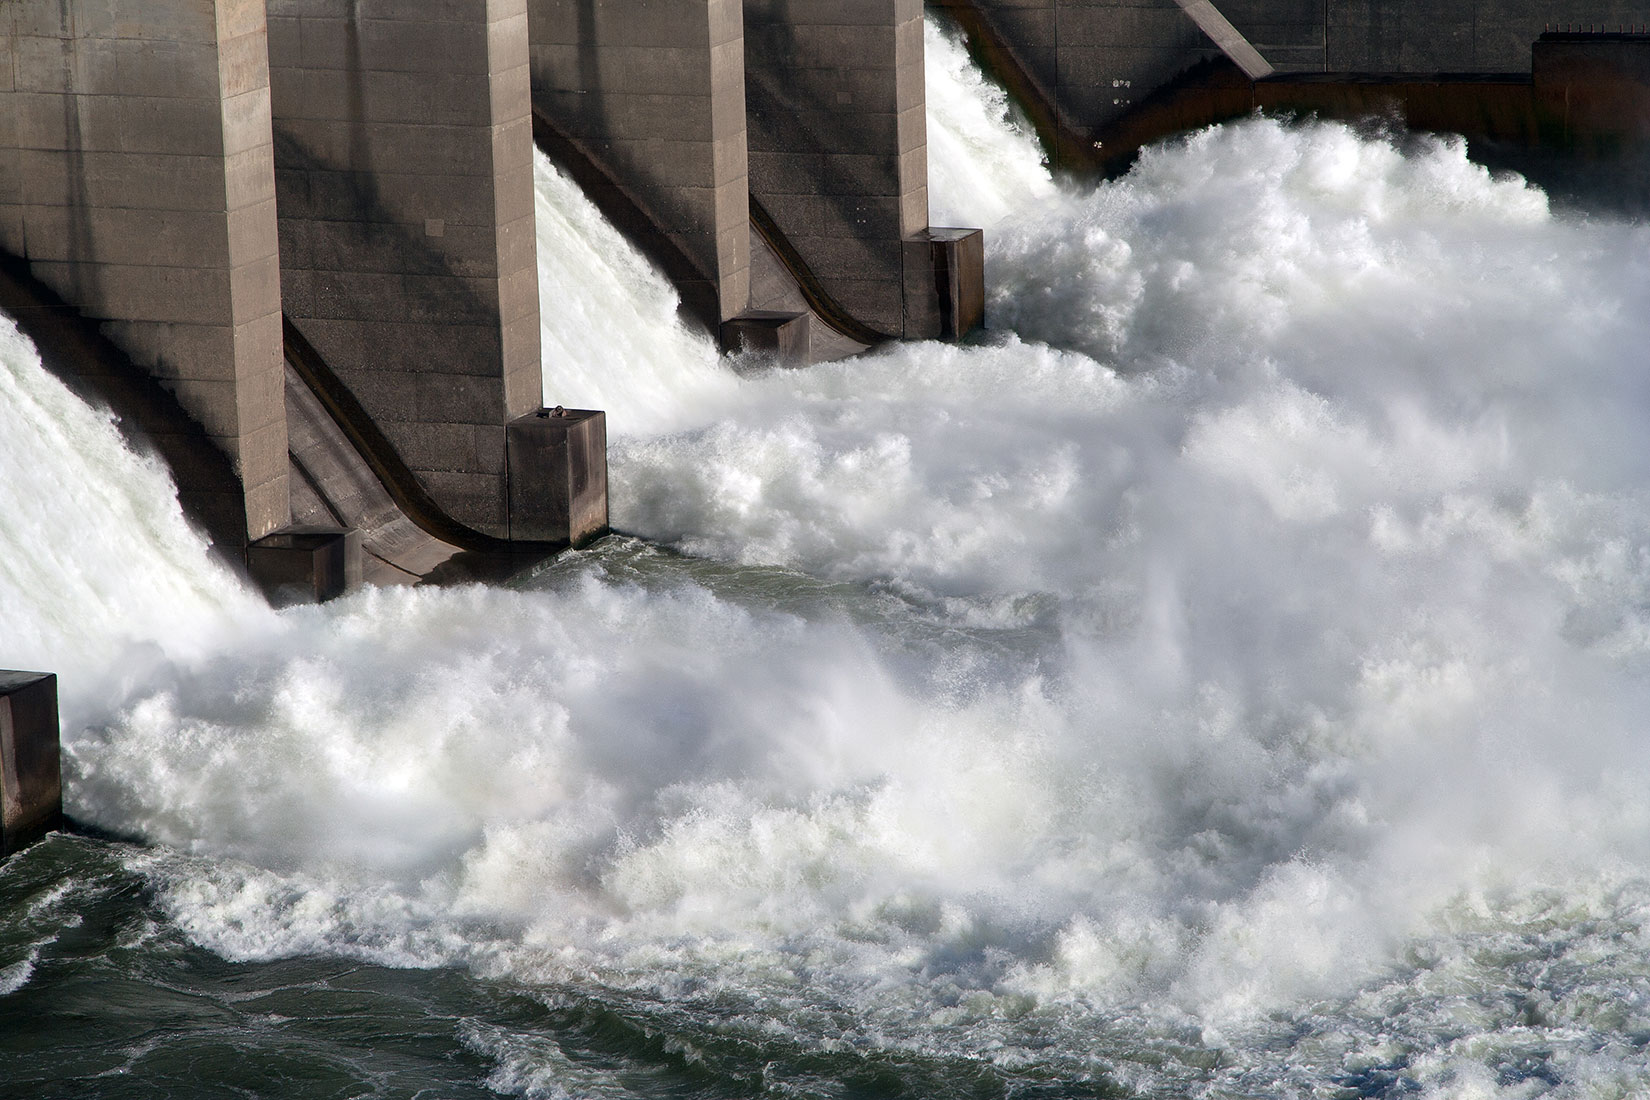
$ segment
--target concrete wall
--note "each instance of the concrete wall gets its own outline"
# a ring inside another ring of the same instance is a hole
[[[1214,5],[1279,74],[1316,72],[1384,74],[1529,73],[1532,44],[1547,25],[1566,22],[1604,26],[1650,22],[1650,10],[1629,0],[1486,0],[1444,4],[1429,0],[1216,0]],[[1066,124],[1086,132],[1104,129],[1136,107],[1154,91],[1201,62],[1220,58],[1221,52],[1174,0],[934,0],[936,7],[972,6],[989,20],[1043,96],[1058,107]]]
[[[1619,0],[1481,0],[1459,4],[1428,3],[1423,0],[1335,0],[1330,4],[1326,66],[1329,71],[1526,73],[1530,70],[1532,45],[1548,25],[1566,23],[1614,29],[1619,24],[1650,23],[1650,10],[1644,3]]]
[[[922,3],[918,0],[745,0],[745,51],[751,188],[830,294],[858,320],[887,335],[928,335],[937,318],[906,318],[903,240],[927,228],[926,124],[923,73]]]
[[[721,321],[739,315],[748,305],[751,256],[745,123],[745,66],[741,0],[528,0],[534,106],[564,135],[626,187],[634,199],[693,262],[704,288],[681,287],[688,298],[700,293],[712,296]]]
[[[269,37],[284,304],[289,317],[352,392],[437,503],[453,518],[488,535],[508,532],[504,425],[541,406],[541,384],[526,2],[518,0],[269,0]]]
[[[244,497],[213,506],[243,512],[248,535],[258,537],[286,523],[289,515],[279,287],[263,0],[117,0],[70,4],[55,0],[7,0],[0,8],[0,247],[29,261],[34,275],[89,317],[105,321],[105,334],[165,384],[233,460],[244,485]]]

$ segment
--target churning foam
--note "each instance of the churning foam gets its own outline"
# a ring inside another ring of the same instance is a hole
[[[6,659],[37,666],[61,653],[119,654],[106,637],[152,638],[154,651],[119,695],[88,695],[72,681],[70,798],[77,814],[162,844],[133,858],[192,937],[234,959],[336,951],[403,965],[455,964],[537,986],[623,999],[792,1050],[882,1050],[971,1060],[1046,1081],[1109,1079],[1144,1090],[1262,1094],[1411,1087],[1429,1096],[1628,1095],[1642,1086],[1650,1018],[1650,778],[1641,745],[1650,701],[1650,411],[1640,354],[1650,335],[1650,236],[1642,227],[1558,220],[1521,180],[1492,178],[1448,141],[1403,148],[1335,126],[1254,119],[1150,150],[1129,178],[1005,217],[993,245],[993,333],[981,346],[907,345],[847,362],[739,380],[692,372],[632,379],[630,402],[659,416],[613,446],[614,523],[667,546],[622,540],[565,559],[520,589],[381,590],[260,620],[255,637],[232,637],[237,605],[171,518],[130,532],[130,513],[166,512],[153,469],[121,453],[106,425],[64,399],[0,434],[15,485],[93,451],[85,488],[144,501],[86,506],[131,561],[95,559],[113,577],[182,587],[185,624],[75,586],[79,558],[41,558],[36,587],[62,587],[67,612],[28,604],[29,578],[0,573],[0,591],[33,631]],[[465,1040],[497,1062],[495,1084],[533,1096],[566,1086],[553,1042],[477,1023]],[[74,449],[30,436],[61,421],[89,433]],[[109,617],[89,644],[62,625],[77,615]]]

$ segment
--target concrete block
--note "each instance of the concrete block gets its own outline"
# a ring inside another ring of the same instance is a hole
[[[261,363],[240,363],[235,391],[235,408],[237,431],[243,437],[273,425],[280,426],[284,432],[285,410],[285,384],[284,373],[279,362],[268,361]]]
[[[254,541],[247,546],[246,559],[249,575],[275,606],[324,601],[346,594],[360,586],[362,573],[361,538],[359,530],[324,527],[293,526]]]
[[[0,196],[0,247],[16,255],[21,255],[25,252],[24,230],[24,215],[22,206],[7,203]],[[4,182],[0,179],[0,191],[4,191]],[[3,165],[4,157],[0,153],[0,165]]]
[[[607,475],[605,413],[594,410],[570,410],[557,408],[514,419],[507,426],[506,438],[508,473],[509,537],[513,540],[580,545],[608,531]]]
[[[487,48],[489,53],[489,70],[495,72],[528,65],[530,38],[527,12],[523,10],[518,14],[489,22],[486,27]]]
[[[302,20],[296,15],[279,16],[270,13],[267,23],[267,63],[270,68],[287,68],[299,65],[302,58]]]
[[[237,451],[240,434],[240,424],[237,400],[239,386],[236,381],[225,381],[159,378],[161,385],[174,394],[179,404],[208,434],[218,440],[222,449],[233,456]]]
[[[957,339],[983,326],[985,293],[983,232],[979,229],[934,227],[905,240],[905,335],[909,338],[932,338]]]
[[[788,365],[806,364],[808,357],[810,317],[807,313],[760,310],[748,310],[722,323],[720,335],[723,352],[754,355]]]
[[[221,164],[222,205],[214,205],[210,209],[240,209],[275,197],[274,166],[273,148],[268,142],[225,156]],[[217,183],[220,177],[214,175],[213,182]]]
[[[537,335],[529,346],[527,337],[511,338],[506,347],[506,352],[513,345],[525,352],[531,345],[532,353],[530,358],[524,354],[506,359],[503,380],[504,413],[506,420],[513,419],[541,406],[543,399],[543,383],[541,358],[537,348]]]
[[[233,457],[236,472],[249,493],[253,488],[279,480],[284,481],[289,473],[289,442],[284,408],[280,420],[261,429],[243,435],[237,441],[237,450]]]
[[[231,322],[228,273],[209,269],[87,263],[41,262],[33,265],[35,275],[82,308],[90,316],[102,319],[134,319],[203,324],[218,324]]]
[[[226,250],[226,229],[221,212],[145,210],[96,207],[84,211],[67,206],[32,206],[26,209],[25,226],[30,243],[29,256],[34,261],[95,262],[149,266],[185,267],[202,263],[223,262]]]
[[[238,266],[277,256],[279,240],[276,202],[273,196],[264,201],[228,211],[222,223],[227,237],[227,257],[230,265]]]
[[[61,818],[60,735],[56,678],[55,674],[0,670],[0,858],[11,855],[57,827]]]
[[[461,24],[397,18],[380,20],[364,19],[354,22],[359,51],[359,66],[363,71],[488,74],[491,67],[485,23]]]

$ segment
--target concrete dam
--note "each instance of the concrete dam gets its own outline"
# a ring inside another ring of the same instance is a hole
[[[385,62],[383,27],[321,37],[305,76],[311,115],[397,109],[428,132],[393,147],[373,124],[278,123],[268,137],[273,245],[231,232],[223,88],[152,45],[97,75],[104,45],[10,39],[4,119],[27,128],[0,179],[44,208],[54,187],[147,218],[130,240],[26,208],[0,308],[0,1096],[380,1096],[387,1100],[1178,1100],[1189,1097],[1635,1096],[1650,1078],[1650,224],[1498,170],[1488,153],[1522,149],[1633,177],[1606,127],[1610,82],[1632,103],[1633,29],[1537,13],[1512,60],[1340,68],[1344,18],[1328,22],[1328,61],[1290,72],[1279,37],[1213,0],[1231,30],[1167,5],[1160,85],[1100,62],[1160,55],[1144,46],[1102,55],[1064,6],[1051,32],[1073,53],[1042,71],[1011,17],[988,5],[923,18],[928,233],[904,233],[895,210],[849,254],[856,202],[836,191],[873,166],[817,150],[831,117],[807,122],[820,137],[758,131],[800,125],[809,99],[835,112],[866,87],[819,83],[805,97],[756,76],[744,21],[745,293],[717,241],[671,204],[707,199],[683,180],[725,170],[688,140],[700,131],[653,113],[670,87],[691,86],[670,50],[633,43],[609,55],[605,5],[562,8],[559,95],[528,97],[540,393],[495,412],[471,400],[511,393],[497,235],[461,203],[505,195],[487,143],[449,149],[464,73],[378,80],[375,66],[470,66],[450,27],[441,49]],[[288,521],[252,551],[253,569],[313,595],[367,579],[349,597],[287,609],[264,597],[202,537],[215,499],[231,558],[249,541],[249,483],[183,400],[258,329],[257,248],[274,248]],[[573,462],[554,437],[604,411],[612,532],[560,555],[557,541],[459,520],[454,475],[472,466],[514,524],[518,481],[576,489]],[[949,227],[983,229],[987,331],[954,341],[904,338]],[[152,159],[134,119],[203,99],[220,136]],[[67,65],[85,102],[16,87],[15,43]],[[119,98],[103,125],[93,78],[185,81],[192,96]],[[1556,122],[1541,105],[1557,50],[1592,59]],[[1474,114],[1466,141],[1397,126],[1422,110]],[[1055,127],[1038,137],[1008,114],[1001,86]],[[835,52],[871,60],[871,32],[829,35]],[[467,431],[472,452],[437,455],[417,441]],[[107,408],[154,443],[171,468],[123,438]],[[173,313],[113,314],[148,290]],[[1153,142],[1122,171],[1131,134],[1190,132]]]
[[[0,298],[59,366],[142,431],[171,462],[186,504],[223,547],[241,549],[264,586],[295,585],[325,596],[367,577],[385,583],[467,568],[459,563],[580,543],[606,529],[605,419],[600,411],[547,408],[542,383],[538,286],[531,169],[536,142],[678,286],[684,312],[727,347],[802,362],[839,357],[888,340],[958,338],[982,323],[984,251],[978,229],[929,225],[921,3],[911,0],[451,0],[413,6],[364,0],[12,0],[0,14]],[[1641,135],[1649,64],[1634,5],[1492,1],[1443,12],[1421,4],[1044,0],[938,0],[1035,124],[1054,167],[1078,174],[1116,171],[1146,141],[1265,106],[1351,116],[1397,110],[1415,126],[1608,154]]]

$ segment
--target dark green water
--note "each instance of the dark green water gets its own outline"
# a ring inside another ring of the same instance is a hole
[[[886,1050],[828,1051],[762,1035],[749,1021],[750,1004],[729,996],[694,1004],[638,1000],[612,990],[522,987],[443,968],[400,970],[342,958],[300,958],[254,963],[232,963],[189,943],[155,902],[146,879],[126,866],[138,849],[120,842],[57,833],[0,867],[0,977],[33,963],[27,983],[0,999],[0,1097],[20,1100],[245,1097],[321,1100],[355,1098],[467,1100],[501,1094],[675,1098],[806,1096],[859,1100],[929,1097],[981,1100],[1014,1097],[1099,1097],[1125,1094],[1102,1078],[1062,1078],[1031,1066],[1008,1072],[981,1059],[932,1057]],[[537,1067],[536,1075],[499,1069],[498,1052],[507,1048]],[[834,1030],[852,1030],[852,1011],[843,1005]]]

